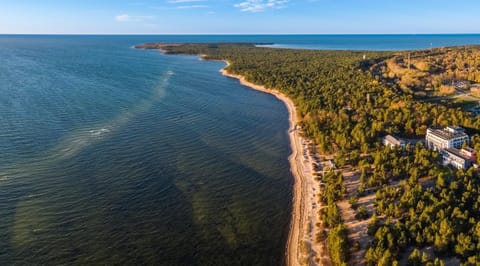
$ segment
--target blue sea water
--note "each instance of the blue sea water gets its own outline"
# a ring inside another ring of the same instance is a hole
[[[279,36],[270,42],[274,43],[265,47],[280,48],[310,49],[317,50],[367,50],[384,51],[407,50],[417,50],[450,46],[476,45],[480,45],[480,34],[423,34],[418,35],[412,34],[405,34],[403,35],[304,35],[297,39],[291,37],[293,36]]]
[[[480,44],[480,35],[406,35],[384,36],[305,35],[301,36],[280,35],[186,36],[74,36],[0,35],[0,265],[19,264],[126,264],[201,265],[279,265],[282,261],[290,217],[292,177],[289,171],[288,113],[284,105],[274,97],[249,89],[218,73],[225,63],[199,61],[197,56],[168,56],[155,51],[132,49],[133,45],[148,42],[244,42],[273,43],[277,47],[313,49],[356,49],[377,50],[422,49],[439,46]]]
[[[290,214],[292,176],[289,172],[288,113],[282,103],[273,97],[242,86],[236,80],[222,76],[218,72],[225,64],[221,62],[204,62],[193,56],[167,56],[155,51],[136,50],[130,47],[149,39],[133,37],[4,37],[0,40],[0,265],[21,264],[104,264],[227,265],[278,264],[282,260]]]

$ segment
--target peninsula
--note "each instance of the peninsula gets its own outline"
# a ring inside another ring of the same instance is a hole
[[[407,262],[441,266],[445,263],[480,262],[480,229],[480,180],[475,169],[457,170],[441,164],[438,153],[424,146],[422,140],[430,127],[462,126],[472,135],[471,146],[480,149],[480,120],[473,111],[478,85],[480,74],[479,47],[454,47],[415,51],[383,52],[361,51],[314,51],[257,47],[253,44],[221,44],[147,44],[136,46],[143,49],[158,49],[167,54],[184,54],[201,55],[204,60],[224,60],[228,65],[220,71],[225,75],[239,79],[241,83],[254,89],[272,94],[284,102],[290,113],[291,169],[295,179],[291,226],[286,249],[286,264],[291,265],[376,265],[389,265]],[[402,150],[391,145],[382,146],[382,138],[393,135],[407,143]]]

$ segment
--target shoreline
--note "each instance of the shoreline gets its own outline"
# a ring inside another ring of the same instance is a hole
[[[219,71],[222,75],[239,80],[240,84],[254,90],[272,95],[284,103],[287,108],[289,115],[289,126],[288,133],[292,152],[289,156],[290,170],[294,178],[292,205],[292,210],[288,236],[284,252],[284,261],[287,266],[308,265],[332,265],[325,240],[318,241],[317,237],[323,232],[321,225],[320,209],[324,207],[318,200],[321,191],[320,187],[321,183],[319,179],[315,177],[316,171],[313,165],[320,163],[318,159],[318,154],[310,152],[311,141],[301,136],[301,130],[297,125],[298,121],[297,111],[296,107],[291,99],[279,91],[274,89],[269,89],[264,86],[255,84],[246,80],[245,76],[230,73],[225,69],[232,64],[227,60],[217,59],[206,59],[206,54],[198,54],[199,60],[212,61],[221,61],[227,64]],[[164,54],[168,54],[162,45],[155,45],[152,47],[143,45],[135,48],[143,49],[156,49]]]
[[[289,231],[285,251],[285,259],[286,265],[298,265],[298,248],[300,244],[300,233],[304,223],[303,214],[302,201],[305,188],[305,177],[298,171],[297,162],[297,157],[299,157],[299,138],[298,134],[295,130],[296,125],[298,122],[296,109],[291,99],[275,90],[269,90],[264,87],[247,81],[244,76],[229,73],[226,69],[230,64],[228,61],[224,61],[227,65],[223,68],[220,71],[223,75],[232,78],[238,79],[241,84],[255,90],[270,94],[274,96],[285,104],[288,110],[289,116],[289,126],[288,133],[290,140],[290,144],[292,152],[288,158],[290,163],[291,171],[294,177],[292,211]]]
[[[289,127],[288,132],[292,152],[289,157],[290,169],[294,178],[291,221],[285,251],[285,265],[292,266],[309,264],[318,265],[329,265],[329,259],[326,253],[326,245],[322,242],[315,241],[318,230],[316,224],[320,222],[318,215],[319,206],[316,200],[318,191],[321,183],[313,178],[312,159],[308,150],[310,142],[301,136],[297,126],[298,121],[297,110],[292,100],[284,94],[274,89],[268,89],[264,86],[258,85],[247,81],[245,77],[240,75],[229,73],[226,69],[231,63],[225,60],[220,60],[228,64],[220,70],[223,75],[232,78],[238,79],[241,84],[255,90],[270,94],[274,96],[285,104],[289,113]],[[304,254],[303,246],[305,245],[309,249],[308,254]],[[204,55],[201,55],[201,60],[204,60]]]

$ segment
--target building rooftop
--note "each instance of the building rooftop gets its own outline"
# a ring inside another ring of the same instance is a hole
[[[446,131],[453,133],[459,133],[464,132],[464,129],[460,127],[453,125],[451,126],[449,126],[444,129]]]
[[[447,129],[450,128],[450,129],[459,130],[463,131],[464,129],[461,127],[454,125],[450,125],[452,126],[448,126]]]
[[[454,155],[462,159],[466,160],[470,160],[471,158],[463,154],[462,154],[461,150],[454,148],[448,148],[444,149],[444,151]]]
[[[454,133],[450,131],[439,129],[429,129],[428,132],[436,136],[445,140],[449,140],[462,137],[468,137],[468,135],[464,132],[462,131],[460,132],[456,130],[456,133]]]
[[[405,143],[405,141],[392,135],[388,135],[384,137],[384,140],[395,145],[404,145]]]

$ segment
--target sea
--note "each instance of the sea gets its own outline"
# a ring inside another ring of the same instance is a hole
[[[0,265],[125,265],[283,265],[291,212],[293,179],[288,161],[291,152],[288,135],[288,113],[286,107],[275,97],[247,88],[234,79],[223,76],[218,72],[226,63],[215,61],[200,61],[198,56],[165,55],[157,51],[133,49],[134,45],[149,42],[250,42],[268,44],[272,47],[304,49],[403,50],[457,45],[480,44],[480,35],[170,35],[128,36],[100,35],[0,35]]]

